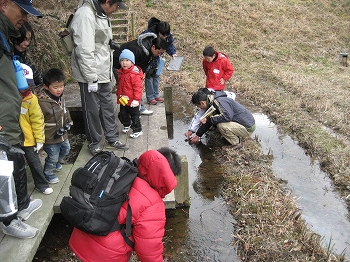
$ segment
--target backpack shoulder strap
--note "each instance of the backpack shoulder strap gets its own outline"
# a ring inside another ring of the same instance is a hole
[[[5,54],[11,57],[12,57],[12,52],[11,54],[10,48],[6,39],[2,31],[0,31],[0,59],[4,53]]]
[[[120,225],[120,231],[126,243],[133,249],[134,249],[134,242],[130,240],[131,230],[132,211],[131,208],[131,207],[129,203],[128,204],[126,219],[126,224]]]

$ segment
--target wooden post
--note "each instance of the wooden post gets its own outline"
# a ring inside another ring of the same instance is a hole
[[[174,191],[176,204],[178,206],[190,206],[189,189],[188,165],[188,163],[187,156],[183,155],[181,157],[182,168],[182,172],[181,175],[177,176],[178,185],[177,186]]]
[[[135,36],[135,15],[132,11],[131,16],[132,30],[132,37],[134,40]]]
[[[172,91],[172,86],[165,86],[164,89],[164,96],[165,110],[166,114],[173,114],[173,108]]]

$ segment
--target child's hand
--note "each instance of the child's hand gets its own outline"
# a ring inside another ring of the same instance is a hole
[[[139,101],[137,100],[133,100],[130,105],[130,107],[138,107],[139,105]]]
[[[187,130],[189,131],[185,132],[185,134],[184,134],[187,138],[188,140],[190,138],[193,133],[191,130]]]
[[[207,118],[203,118],[201,120],[200,118],[200,122],[203,124],[206,124],[207,120]]]
[[[43,146],[43,143],[36,143],[36,147],[34,147],[34,152],[38,153]]]

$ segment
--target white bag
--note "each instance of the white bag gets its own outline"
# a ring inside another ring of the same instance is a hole
[[[15,189],[15,184],[13,176],[13,172],[14,166],[12,161],[4,160],[0,160],[0,219],[2,219],[14,214],[18,211],[17,197]]]

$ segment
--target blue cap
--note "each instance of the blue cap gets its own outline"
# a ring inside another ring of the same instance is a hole
[[[14,0],[15,3],[23,9],[23,10],[32,15],[41,18],[42,16],[42,14],[32,6],[32,0]]]
[[[124,49],[124,51],[123,49],[119,57],[119,61],[120,63],[121,59],[126,59],[130,60],[134,65],[135,63],[135,57],[133,52],[128,49]]]

